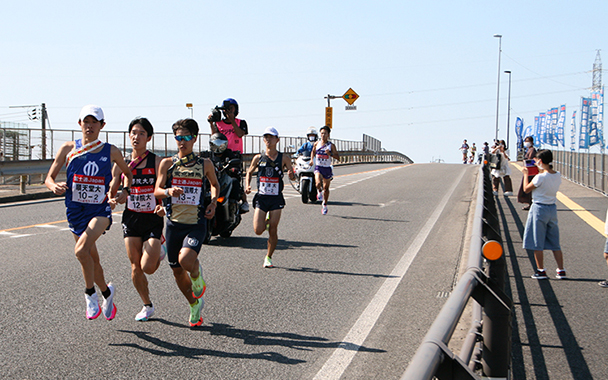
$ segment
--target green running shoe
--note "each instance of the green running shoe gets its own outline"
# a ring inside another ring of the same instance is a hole
[[[199,263],[199,276],[195,279],[194,280],[191,276],[192,288],[192,294],[194,298],[198,299],[202,297],[206,290],[206,284],[203,278],[201,265]]]
[[[204,306],[204,300],[202,299],[198,299],[195,304],[190,305],[190,316],[189,323],[191,327],[199,326],[203,324],[203,319],[201,315],[201,312]]]

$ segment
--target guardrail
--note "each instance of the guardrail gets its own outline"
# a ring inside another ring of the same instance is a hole
[[[482,251],[488,242],[501,243],[498,215],[491,185],[489,166],[484,165],[480,170],[477,199],[469,251],[468,268],[459,281],[426,335],[403,375],[402,380],[423,380],[436,378],[440,380],[467,379],[481,379],[481,376],[494,379],[510,379],[511,316],[512,302],[504,292],[504,286],[506,274],[506,264],[503,254],[496,260],[487,260],[486,274],[482,269]],[[447,346],[452,336],[470,298],[474,298],[473,319],[469,332],[458,355],[454,354]],[[481,369],[481,375],[475,373]]]

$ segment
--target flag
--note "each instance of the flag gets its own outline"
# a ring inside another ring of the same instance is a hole
[[[551,114],[550,141],[551,146],[556,146],[558,145],[557,132],[557,127],[558,109],[556,108],[552,108],[551,110]]]
[[[599,98],[599,92],[592,92],[591,97],[591,101],[589,111],[589,146],[593,146],[600,143],[599,138],[597,123],[598,114],[597,114]]]
[[[582,97],[581,108],[581,115],[579,135],[579,148],[585,149],[589,149],[589,138],[588,129],[590,98],[586,98]]]
[[[558,146],[560,143],[562,147],[565,147],[564,135],[564,131],[566,112],[566,107],[565,105],[561,105],[559,111],[559,115],[557,123],[557,140]]]
[[[523,139],[522,135],[523,129],[523,120],[519,117],[517,117],[515,125],[515,129],[517,140],[517,147],[519,148],[523,146]]]
[[[533,136],[533,132],[532,125],[530,125],[526,127],[523,134],[521,135],[525,138],[524,139],[530,136]]]
[[[570,149],[571,151],[575,151],[575,147],[576,145],[575,141],[576,137],[576,132],[575,121],[576,111],[575,109],[572,116],[571,125],[571,140]]]
[[[540,126],[540,141],[538,141],[542,144],[547,142],[547,138],[546,121],[546,113],[541,113],[539,114]]]
[[[540,120],[540,116],[535,116],[534,121],[534,146],[539,149],[541,142],[541,135]]]

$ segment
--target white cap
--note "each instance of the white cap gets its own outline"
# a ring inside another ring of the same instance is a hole
[[[99,121],[104,120],[104,115],[103,111],[99,106],[93,105],[87,105],[82,108],[82,109],[80,113],[79,120],[82,121],[88,116],[92,116],[96,118]]]
[[[273,127],[267,127],[264,132],[264,135],[268,135],[267,134],[271,135],[276,136],[278,137],[279,135],[278,131]]]

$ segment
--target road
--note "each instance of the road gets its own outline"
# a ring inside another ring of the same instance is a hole
[[[128,379],[168,378],[239,379],[338,379],[399,379],[455,283],[460,267],[478,168],[472,165],[376,165],[339,166],[332,187],[328,216],[322,216],[319,204],[302,204],[297,193],[286,184],[287,203],[279,227],[279,246],[273,258],[276,269],[262,269],[267,237],[254,235],[250,212],[229,239],[214,238],[200,255],[207,287],[203,327],[188,327],[189,307],[176,286],[166,261],[149,279],[151,294],[157,312],[150,322],[136,322],[133,317],[143,306],[130,280],[130,266],[124,249],[118,213],[110,230],[97,243],[107,280],[116,284],[117,317],[110,322],[101,317],[91,322],[84,317],[83,275],[73,253],[74,241],[66,225],[63,201],[51,200],[0,206],[0,364],[1,378]]]

